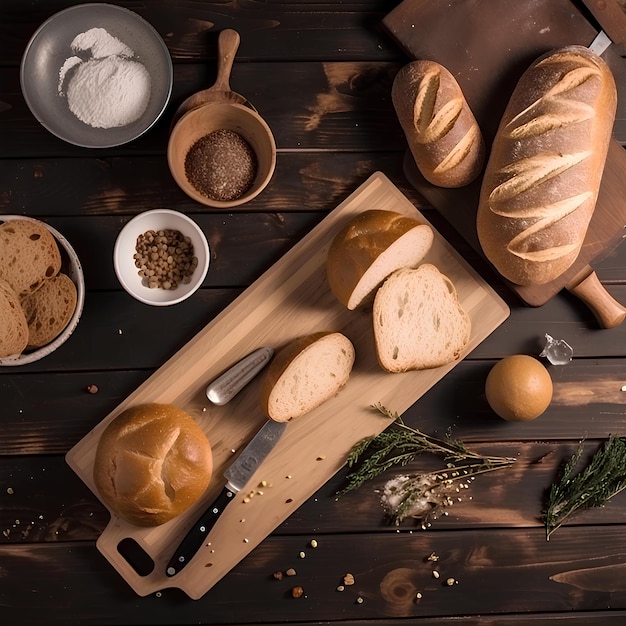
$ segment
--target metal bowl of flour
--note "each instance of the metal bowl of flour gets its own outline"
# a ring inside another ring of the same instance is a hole
[[[22,93],[32,114],[50,132],[68,143],[87,148],[105,148],[125,144],[144,134],[162,115],[169,101],[173,80],[172,60],[164,41],[153,27],[136,13],[119,6],[99,3],[91,3],[74,6],[58,12],[43,23],[30,39],[22,58],[20,74]]]

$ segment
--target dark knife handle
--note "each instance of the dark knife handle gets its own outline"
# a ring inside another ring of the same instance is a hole
[[[192,559],[202,545],[206,537],[227,505],[233,498],[235,493],[226,486],[221,493],[196,522],[176,549],[166,568],[166,576],[172,577],[179,573]]]

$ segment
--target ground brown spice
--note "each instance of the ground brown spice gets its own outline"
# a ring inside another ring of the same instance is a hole
[[[188,179],[198,192],[212,200],[229,201],[237,199],[244,195],[251,187],[257,172],[257,158],[251,146],[239,133],[226,129],[220,129],[203,136],[192,145],[185,158],[185,172]]]

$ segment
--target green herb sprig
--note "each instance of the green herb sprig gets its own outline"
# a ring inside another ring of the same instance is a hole
[[[587,466],[580,470],[578,474],[572,475],[582,456],[584,440],[580,442],[575,452],[563,467],[559,479],[554,482],[548,492],[546,507],[543,514],[547,539],[573,515],[578,511],[591,508],[602,507],[613,497],[626,488],[626,437],[612,436],[595,452]]]
[[[442,456],[447,466],[439,471],[398,477],[397,485],[393,487],[393,510],[389,511],[389,520],[398,525],[408,516],[420,517],[423,523],[429,519],[436,517],[442,508],[451,503],[451,493],[458,490],[458,482],[463,481],[461,486],[468,487],[467,482],[477,475],[512,465],[517,459],[508,457],[485,456],[471,450],[461,441],[452,439],[448,434],[445,439],[436,438],[406,425],[398,414],[390,411],[380,403],[372,406],[385,416],[393,420],[393,424],[379,435],[363,439],[354,446],[347,457],[347,466],[354,469],[346,475],[346,485],[338,494],[344,494],[357,488],[367,481],[375,478],[393,467],[405,467],[423,452]]]

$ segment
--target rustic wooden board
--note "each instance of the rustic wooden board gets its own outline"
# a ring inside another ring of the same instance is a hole
[[[455,1],[445,4],[406,0],[384,19],[383,24],[411,57],[432,59],[447,67],[457,78],[485,136],[486,142],[490,145],[509,98],[523,71],[540,55],[551,49],[570,44],[589,46],[597,32],[570,0],[540,0],[530,3],[510,3],[505,0]],[[527,286],[509,285],[525,303],[534,306],[543,305],[565,287],[573,287],[571,280],[596,260],[609,253],[623,238],[626,221],[626,151],[614,140],[610,147],[596,210],[580,254],[572,267],[558,278],[546,284]],[[412,159],[406,156],[405,172],[410,182],[458,231],[477,251],[482,252],[476,234],[475,222],[481,179],[466,187],[458,189],[443,189],[428,183],[419,173]],[[623,62],[610,48],[604,55],[609,65],[616,66]],[[441,38],[442,29],[450,34]]]
[[[205,430],[214,450],[215,474],[204,498],[185,514],[154,530],[135,527],[114,516],[98,541],[99,549],[140,596],[175,585],[197,600],[344,465],[347,451],[361,438],[381,432],[389,423],[370,407],[379,401],[402,413],[457,364],[431,370],[392,375],[383,373],[375,359],[370,312],[348,312],[335,299],[326,285],[325,259],[331,240],[346,221],[367,208],[393,210],[425,220],[412,204],[382,173],[375,173],[241,295],[66,454],[67,462],[97,495],[92,477],[93,461],[100,434],[106,425],[126,407],[146,401],[172,403],[188,411]],[[302,334],[325,329],[343,331],[355,344],[357,358],[351,379],[344,390],[316,410],[289,425],[280,442],[249,482],[252,490],[264,479],[272,485],[245,504],[242,496],[228,506],[195,559],[173,580],[164,575],[165,564],[191,522],[223,486],[222,473],[235,455],[265,421],[258,402],[258,380],[252,382],[237,398],[223,407],[210,406],[204,394],[207,383],[234,362],[261,345],[280,346]],[[426,260],[435,264],[454,281],[461,301],[473,322],[471,340],[464,357],[508,317],[510,309],[437,232],[435,243]],[[125,538],[133,538],[156,564],[151,574],[141,577],[119,553],[118,545]]]

